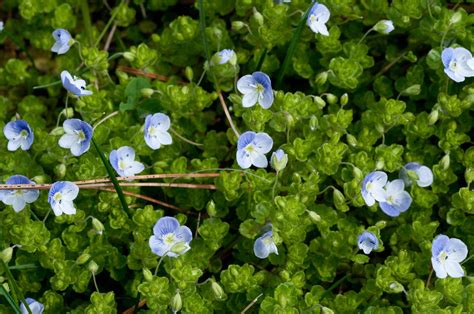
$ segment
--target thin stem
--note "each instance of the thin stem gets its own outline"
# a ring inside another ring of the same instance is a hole
[[[370,28],[363,36],[359,41],[357,44],[357,45],[361,44],[361,43],[367,36],[370,32],[374,30],[373,28]]]
[[[375,75],[374,79],[379,76],[385,73],[386,72],[402,58],[406,55],[408,51],[406,51],[400,55],[391,62]]]
[[[115,116],[120,113],[119,111],[115,111],[111,113],[103,118],[94,125],[93,130],[94,130],[101,124],[107,120]]]
[[[467,262],[472,258],[474,257],[474,254],[470,256],[466,259],[460,263],[461,265]]]
[[[87,38],[88,38],[89,44],[90,45],[92,45],[92,25],[91,21],[89,8],[87,0],[81,0],[80,3],[80,7],[83,20],[83,22]]]
[[[160,265],[163,259],[163,258],[167,255],[165,254],[169,252],[164,252],[166,253],[162,255],[164,256],[161,256],[158,262],[157,267],[156,267],[154,272],[154,276],[157,276],[157,273]]]
[[[201,212],[199,212],[198,215],[197,223],[195,233],[195,237],[193,238],[197,238],[198,234],[198,231],[200,223],[201,216]]]
[[[205,75],[207,71],[205,68],[199,79],[196,85],[196,86],[200,86],[201,83],[203,78],[204,78]]]
[[[147,17],[146,10],[143,4],[144,3],[140,3],[139,8],[140,6],[141,13],[144,19],[148,18]]]
[[[68,104],[69,94],[66,95],[65,105],[64,114],[66,117],[67,119],[67,110]],[[62,114],[62,113],[61,111],[59,115],[58,115],[56,127],[60,126],[59,125]]]
[[[432,267],[426,283],[426,288],[429,288],[430,283],[432,276],[434,270],[433,269]]]
[[[123,191],[123,194],[145,200],[146,201],[157,204],[158,205],[172,209],[185,214],[196,216],[197,215],[193,212],[187,211],[185,210],[168,203],[154,199],[150,197],[135,193],[126,191]],[[97,188],[97,190],[111,192],[117,192],[113,189],[105,188]]]
[[[81,45],[79,41],[75,41],[75,42],[77,45],[78,49],[78,53],[82,63],[84,63],[84,59],[82,55],[81,50],[82,49]]]
[[[92,272],[92,275],[95,288],[98,293],[100,293],[97,283],[95,276],[95,274],[96,273]]]
[[[180,139],[185,142],[192,145],[200,147],[201,146],[203,146],[203,144],[191,141],[192,140],[187,139],[181,135],[172,128],[170,128],[170,131]]]
[[[272,189],[272,198],[274,202],[275,200],[275,195],[276,187],[278,183],[279,173],[279,171],[276,171],[275,182]]]
[[[332,188],[333,189],[337,189],[333,186],[332,185],[328,186],[320,192],[316,195],[318,195],[322,194],[328,190],[328,189]]]
[[[43,222],[43,225],[49,216],[51,212],[51,209],[49,209],[49,210],[44,218],[42,222]]]
[[[321,297],[320,296],[320,300],[321,300],[328,294],[336,287],[342,283],[346,278],[350,276],[350,274],[346,274],[345,276],[341,278],[333,284],[327,289],[325,291]]]
[[[116,177],[117,181],[128,181],[136,179],[139,180],[153,179],[176,178],[212,178],[221,176],[217,173],[183,173],[181,174],[159,174],[143,175],[124,177]],[[43,190],[50,189],[52,184],[0,184],[0,190],[11,190],[34,189]],[[102,183],[109,183],[112,181],[108,178],[103,179],[98,179],[86,180],[74,181],[75,184],[80,186],[89,184]],[[243,171],[238,169],[223,169],[226,170],[230,170]]]
[[[112,39],[117,28],[117,23],[114,23],[105,43],[104,48],[105,51],[109,51],[108,50],[112,41]]]
[[[117,6],[117,9],[115,10],[104,28],[95,43],[94,47],[97,47],[105,34],[115,19],[115,18],[119,12],[120,11]],[[120,6],[122,3],[122,2],[118,5]]]
[[[443,47],[443,44],[446,36],[450,29],[452,24],[450,23],[447,28],[442,37],[440,44],[440,48],[442,51]]]
[[[243,314],[247,312],[258,300],[262,295],[263,297],[263,293],[260,294],[241,311],[241,314]]]
[[[220,102],[225,114],[228,121],[233,131],[237,138],[241,137],[239,132],[235,126],[232,120],[232,118],[230,114],[224,99],[222,94],[219,90],[218,93]]]

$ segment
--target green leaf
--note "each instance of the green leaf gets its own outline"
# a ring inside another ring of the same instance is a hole
[[[120,103],[120,111],[125,111],[134,109],[137,105],[139,99],[141,95],[141,90],[145,88],[150,88],[151,86],[147,79],[141,77],[137,77],[130,80],[125,89],[124,95],[128,98],[126,103]]]

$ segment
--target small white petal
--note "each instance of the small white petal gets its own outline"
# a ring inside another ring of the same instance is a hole
[[[242,105],[244,108],[248,108],[254,106],[258,101],[259,95],[257,94],[259,93],[254,90],[254,91],[248,93],[243,96],[242,101]]]
[[[445,267],[447,274],[451,277],[455,278],[459,278],[464,276],[464,271],[459,263],[454,261],[450,261],[449,258],[445,261]]]
[[[431,259],[432,265],[437,277],[440,278],[445,278],[447,277],[447,273],[445,269],[442,265],[436,258],[432,257]]]

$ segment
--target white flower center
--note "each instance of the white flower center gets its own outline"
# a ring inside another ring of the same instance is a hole
[[[20,132],[20,136],[24,138],[25,140],[28,135],[28,131],[24,129]]]
[[[121,159],[120,159],[118,163],[118,167],[122,170],[124,170],[130,167],[128,164],[128,162]]]
[[[148,132],[149,136],[153,137],[157,137],[160,131],[157,127],[153,126],[151,126],[148,128]],[[159,123],[156,125],[158,126],[161,124]]]
[[[273,241],[272,237],[265,237],[262,241],[265,245],[266,246],[271,246],[273,243]]]
[[[314,14],[310,16],[310,20],[312,24],[315,23],[319,23],[319,18],[315,15]]]
[[[457,61],[455,60],[451,60],[449,64],[449,68],[451,71],[456,72],[457,70]]]
[[[77,143],[81,143],[81,142],[85,141],[86,137],[83,131],[81,130],[74,130],[75,136],[76,134]]]
[[[170,233],[166,234],[163,238],[164,243],[168,245],[168,246],[172,246],[175,242],[175,234],[173,233]]]
[[[61,201],[62,197],[62,193],[60,192],[56,192],[53,197],[54,201],[59,202]]]
[[[444,263],[448,258],[448,254],[444,251],[442,251],[438,256],[437,258],[440,263]]]

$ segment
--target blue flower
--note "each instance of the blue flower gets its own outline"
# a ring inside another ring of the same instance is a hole
[[[69,72],[67,71],[62,71],[60,75],[61,76],[61,80],[64,87],[65,88],[72,93],[77,96],[84,96],[91,95],[93,91],[86,90],[86,85],[85,81],[76,77],[73,78]]]
[[[418,186],[423,187],[427,187],[431,185],[433,181],[433,174],[430,168],[427,167],[416,162],[408,162],[400,171],[400,178],[404,181],[406,186],[409,186],[413,183],[407,171],[413,171],[417,177],[416,182]]]
[[[361,193],[364,200],[367,206],[371,206],[375,204],[375,201],[385,201],[385,192],[384,187],[388,179],[387,174],[381,171],[376,171],[368,174],[363,180]]]
[[[270,163],[273,168],[277,171],[279,171],[283,170],[286,166],[288,162],[288,155],[281,149],[276,150],[278,151],[273,152],[271,157],[270,159]]]
[[[255,72],[250,75],[246,75],[240,78],[237,83],[237,89],[244,95],[242,101],[242,105],[246,108],[254,106],[258,102],[262,108],[267,109],[271,107],[274,99],[273,91],[271,85],[271,81],[268,75],[262,72]]]
[[[373,250],[377,250],[379,245],[379,242],[376,236],[372,232],[364,231],[363,233],[358,236],[358,245],[359,249],[362,249],[365,254],[369,254]]]
[[[133,176],[138,173],[142,172],[145,168],[143,164],[139,162],[134,160],[135,158],[135,153],[134,149],[128,146],[123,146],[118,149],[111,152],[109,158],[111,164],[118,174],[125,177],[129,176]]]
[[[455,278],[464,277],[464,271],[460,264],[467,256],[468,252],[467,246],[460,240],[456,238],[451,238],[441,234],[434,239],[432,245],[432,256],[431,260],[434,271],[435,270],[437,278],[445,278],[448,276]]]
[[[278,250],[273,240],[272,233],[272,231],[270,230],[255,240],[254,247],[254,253],[258,258],[262,259],[266,258],[270,255],[268,254],[274,253],[278,255]]]
[[[79,192],[79,187],[72,182],[66,181],[59,181],[52,184],[48,194],[48,200],[53,210],[55,215],[58,216],[63,213],[68,215],[72,215],[76,214],[76,209],[74,206],[73,201],[77,196]]]
[[[235,52],[231,49],[225,49],[218,52],[217,53],[216,62],[219,64],[224,64],[228,62],[229,62],[233,65],[235,65],[237,61],[237,56]]]
[[[450,78],[456,82],[463,82],[465,79],[465,77],[474,77],[474,60],[472,56],[471,52],[464,48],[460,47],[458,48],[445,48],[442,52],[441,57],[445,68],[444,71]]]
[[[25,300],[32,313],[33,314],[42,314],[44,310],[44,305],[41,303],[31,298],[26,298]],[[28,311],[25,305],[21,302],[20,303],[20,308],[21,314],[28,314]]]
[[[31,146],[34,140],[34,134],[28,123],[24,120],[17,120],[15,121],[8,122],[5,126],[3,130],[5,136],[9,141],[7,147],[9,151],[16,151],[20,146],[22,150],[28,150]]]
[[[58,54],[63,54],[67,52],[70,48],[70,47],[69,43],[71,39],[71,35],[70,34],[67,30],[63,29],[57,29],[53,31],[52,35],[55,40],[55,44],[52,46],[51,50],[52,52],[56,52]]]
[[[392,217],[396,217],[400,215],[400,213],[404,212],[410,207],[412,200],[411,196],[404,190],[404,183],[402,179],[397,179],[393,181],[386,184],[385,189],[385,201],[379,201],[379,204],[383,212]]]
[[[388,34],[394,30],[394,26],[392,21],[390,20],[382,20],[378,22],[377,22],[373,29],[380,33],[384,34]]]
[[[237,147],[236,159],[238,164],[241,168],[246,169],[253,165],[260,168],[264,168],[268,166],[268,162],[265,154],[269,152],[273,145],[273,140],[268,134],[263,132],[257,133],[250,131],[248,131],[242,134],[241,134],[238,140]]]
[[[152,115],[150,114],[146,117],[144,129],[144,138],[146,143],[150,148],[154,149],[158,149],[163,145],[168,145],[172,143],[172,139],[171,135],[167,132],[170,127],[170,120],[168,116],[161,113],[157,113]]]
[[[176,257],[187,252],[190,248],[189,244],[192,239],[192,231],[186,226],[181,226],[176,218],[167,216],[165,216],[158,220],[153,229],[153,234],[149,239],[149,245],[153,253],[157,254],[159,256],[165,256]],[[179,247],[179,251],[175,251],[177,247]]]
[[[326,24],[330,17],[330,12],[326,6],[322,4],[315,3],[311,9],[307,20],[307,24],[313,32],[317,34],[319,33],[325,36],[329,36],[329,32],[328,32]]]
[[[0,199],[4,204],[8,205],[12,205],[15,212],[19,212],[25,207],[27,203],[32,203],[38,199],[39,195],[39,190],[20,190],[0,190]],[[35,182],[31,181],[26,177],[22,175],[12,175],[5,183],[9,185],[26,184],[35,184]]]
[[[89,150],[90,146],[90,142],[92,138],[93,132],[91,125],[85,122],[78,119],[68,119],[63,122],[63,127],[65,134],[60,138],[58,143],[60,147],[70,149],[72,154],[75,156],[79,156]]]
[[[0,32],[2,32],[4,28],[4,22],[2,21],[0,21]]]

